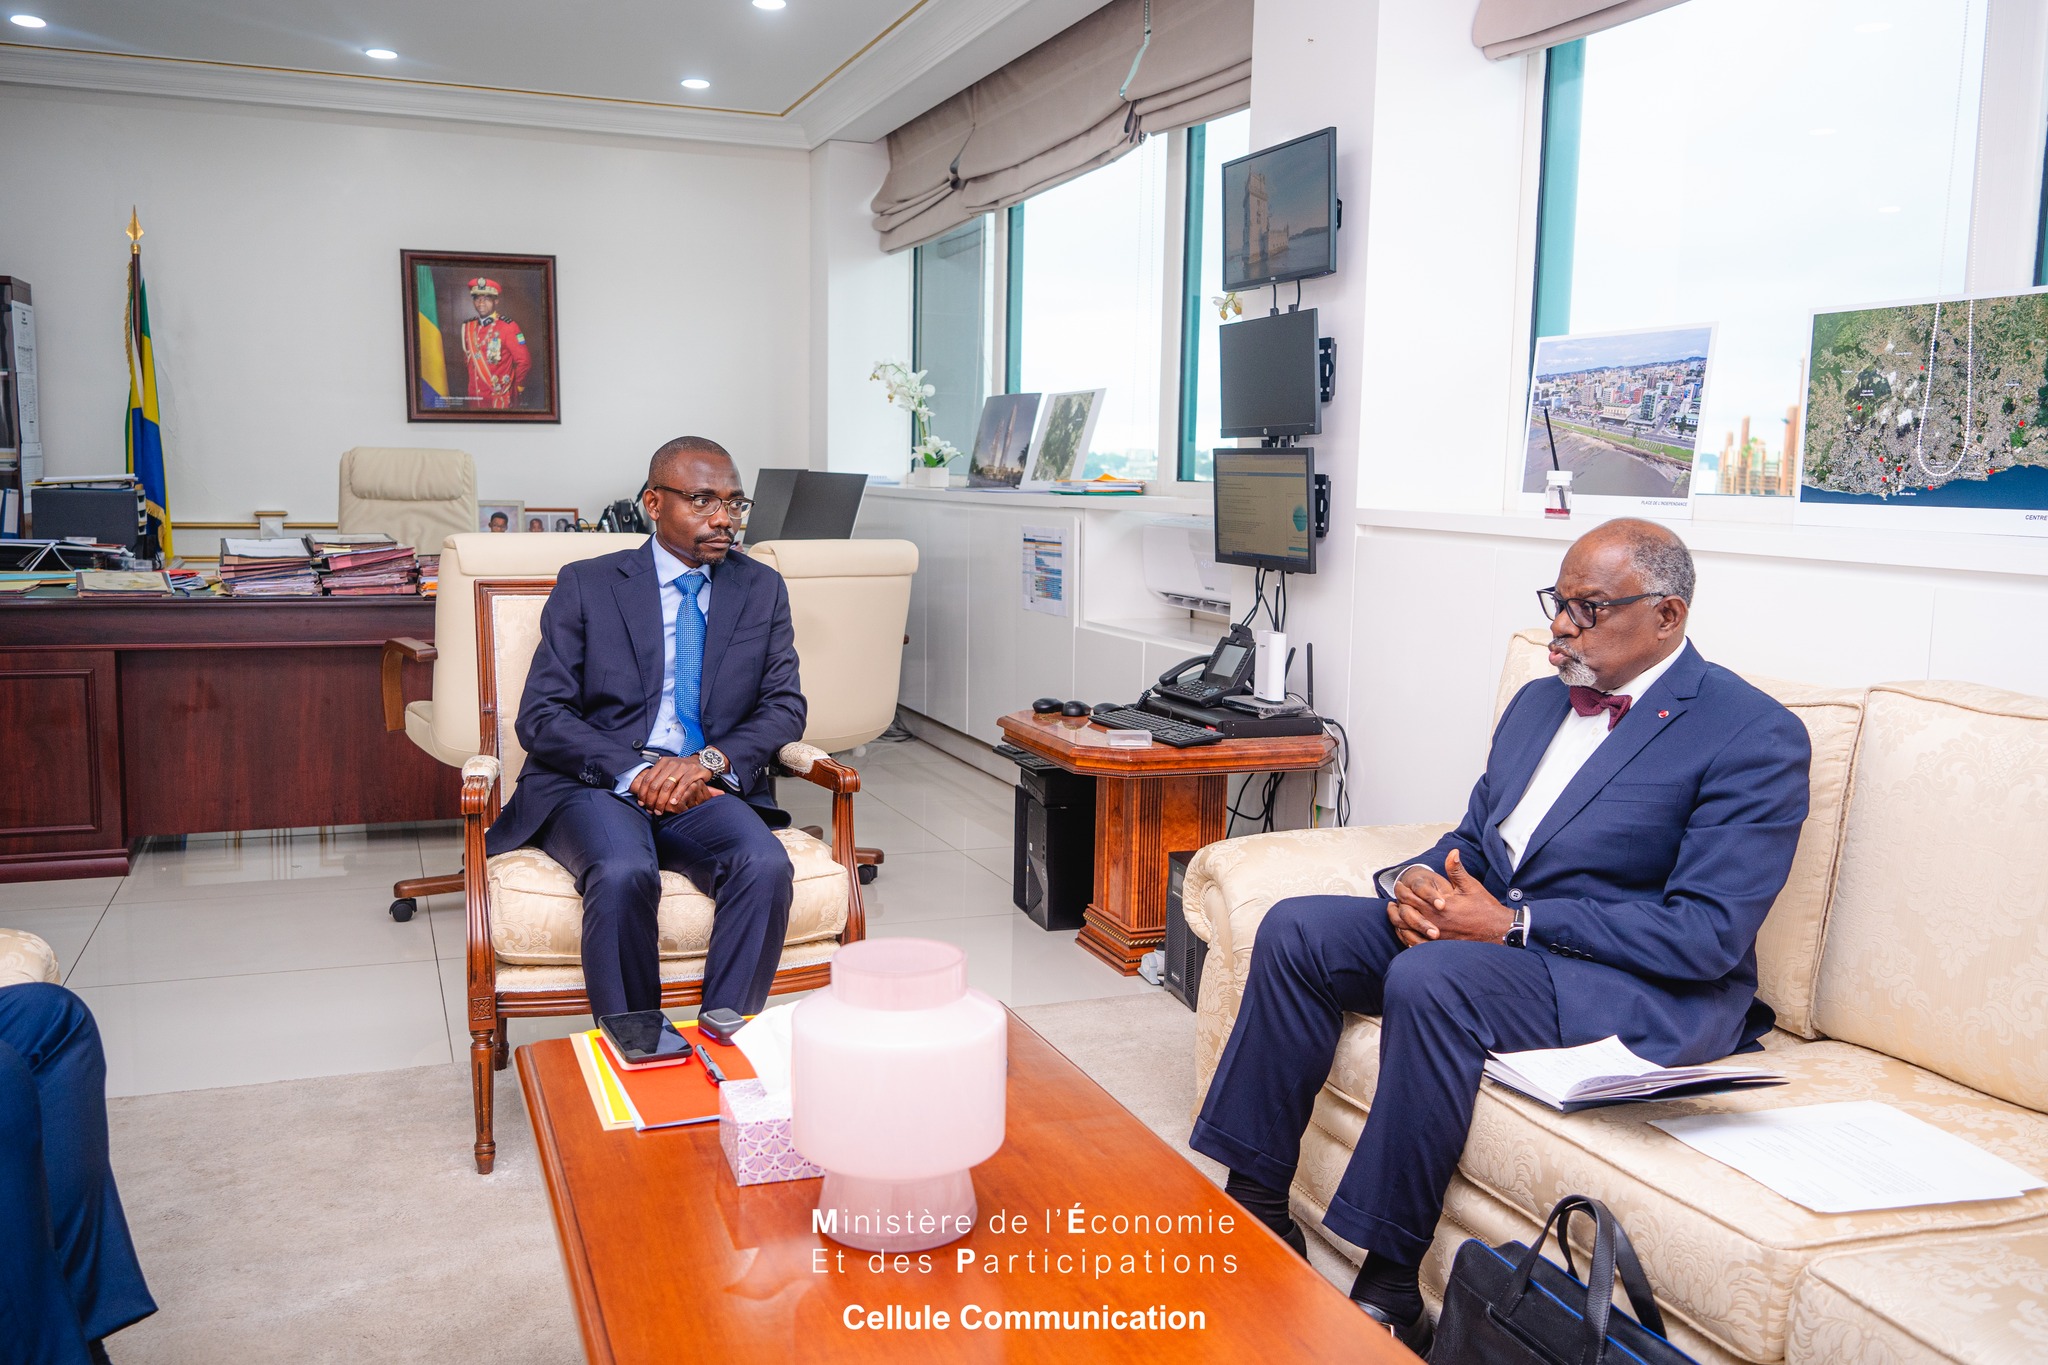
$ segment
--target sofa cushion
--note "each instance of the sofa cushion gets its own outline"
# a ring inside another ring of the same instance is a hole
[[[20,930],[0,928],[0,987],[31,983],[60,983],[61,977],[58,960],[54,952],[45,941],[35,934]]]
[[[1851,1360],[1863,1365],[1916,1365],[1920,1362],[2015,1362],[2048,1360],[2048,1230],[2024,1235],[1916,1241],[1902,1246],[1822,1258],[1809,1268],[1795,1292],[1786,1351],[1787,1365],[1824,1365]]]
[[[1960,682],[1884,684],[1870,691],[1854,772],[1851,805],[1819,978],[1816,1021],[1824,1034],[1886,1052],[2016,1104],[2048,1110],[2048,836],[2048,701]]]
[[[1977,1093],[1902,1061],[1841,1042],[1813,1042],[1775,1033],[1770,1058],[1792,1081],[1782,1088],[1648,1105],[1626,1105],[1565,1115],[1488,1083],[1483,1089],[1460,1165],[1461,1177],[1528,1217],[1539,1218],[1567,1193],[1586,1193],[1609,1203],[1629,1231],[1659,1296],[1729,1352],[1751,1361],[1775,1361],[1782,1355],[1793,1286],[1807,1266],[1823,1254],[1867,1248],[1919,1232],[2048,1226],[2048,1189],[2011,1200],[1844,1215],[1816,1215],[1648,1126],[1648,1120],[1690,1113],[1759,1109],[1854,1099],[1881,1099],[2040,1175],[2048,1148],[2048,1117]],[[1365,1119],[1378,1071],[1378,1020],[1350,1015],[1329,1078],[1315,1105],[1313,1127],[1328,1135],[1330,1150],[1313,1162],[1307,1142],[1299,1178],[1317,1205],[1327,1205]]]
[[[540,850],[527,846],[489,859],[492,944],[500,961],[507,964],[579,966],[582,902],[570,873]],[[775,831],[794,867],[794,892],[785,943],[798,944],[836,938],[845,926],[848,907],[847,874],[821,841],[797,829]],[[708,951],[714,903],[678,872],[661,872],[662,893],[657,913],[658,951],[663,960],[700,958]]]

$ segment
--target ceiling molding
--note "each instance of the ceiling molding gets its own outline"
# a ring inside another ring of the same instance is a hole
[[[147,56],[90,52],[0,43],[0,83],[7,83],[412,118],[542,128],[576,132],[799,149],[811,146],[800,124],[783,117],[569,95],[501,91],[370,76],[348,76]]]

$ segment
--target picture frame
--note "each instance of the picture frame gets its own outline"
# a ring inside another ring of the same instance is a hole
[[[401,281],[407,413],[408,422],[559,423],[560,419],[554,256],[401,250]]]
[[[1016,490],[1023,479],[1042,396],[1039,392],[988,395],[970,456],[969,487]]]
[[[524,503],[517,500],[494,500],[478,499],[478,531],[511,533],[523,530]],[[506,523],[501,527],[492,525],[494,519],[502,516]]]
[[[581,520],[579,510],[574,507],[546,507],[526,506],[522,514],[523,529],[528,532],[564,533],[577,531]]]
[[[1092,445],[1092,437],[1103,406],[1107,389],[1097,389],[1052,393],[1045,396],[1021,487],[1027,490],[1048,490],[1054,483],[1083,477]]]

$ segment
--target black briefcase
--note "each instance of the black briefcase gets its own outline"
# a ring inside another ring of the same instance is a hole
[[[1631,1245],[1613,1214],[1597,1200],[1575,1194],[1556,1203],[1534,1248],[1511,1242],[1497,1248],[1472,1238],[1456,1253],[1428,1360],[1438,1365],[1697,1365],[1664,1338],[1662,1317]],[[1586,1280],[1578,1279],[1566,1231],[1572,1214],[1582,1212],[1593,1217],[1597,1234]],[[1612,1312],[1612,1289],[1617,1268],[1636,1320]],[[1554,1224],[1565,1261],[1562,1269],[1539,1254]]]

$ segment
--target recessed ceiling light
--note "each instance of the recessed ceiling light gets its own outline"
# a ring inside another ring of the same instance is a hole
[[[364,50],[364,55],[377,60],[394,60],[397,56],[394,50],[383,48],[369,48]]]
[[[708,80],[700,78],[685,78],[680,83],[683,88],[695,91],[708,89],[711,85]]]
[[[753,7],[766,11],[773,11],[785,8],[787,0],[752,0]]]
[[[46,27],[46,21],[37,16],[23,13],[10,16],[10,22],[20,27],[32,29],[40,29]]]

